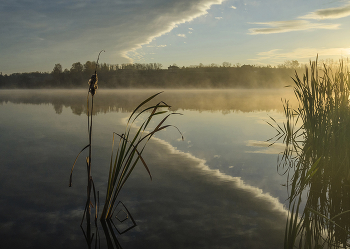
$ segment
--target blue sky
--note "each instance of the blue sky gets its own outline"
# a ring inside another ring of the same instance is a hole
[[[112,64],[157,62],[163,64],[163,68],[175,63],[180,66],[229,62],[233,64],[277,65],[287,60],[296,60],[305,63],[319,55],[321,59],[331,58],[336,59],[349,57],[350,49],[350,0],[345,0],[189,0],[59,0],[55,1],[37,0],[2,0],[0,4],[0,72],[9,74],[14,72],[51,71],[56,63],[61,63],[63,67],[69,69],[74,62],[83,62],[95,60],[100,50],[105,49],[100,61]]]

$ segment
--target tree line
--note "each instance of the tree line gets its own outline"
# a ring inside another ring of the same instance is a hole
[[[79,62],[73,63],[70,69],[63,69],[61,64],[55,64],[51,72],[16,73],[9,75],[4,75],[0,74],[0,88],[6,89],[17,88],[23,88],[27,89],[38,88],[85,88],[90,77],[97,70],[100,88],[258,88],[279,87],[291,82],[290,79],[294,74],[296,70],[301,70],[301,65],[296,61],[287,61],[283,64],[274,67],[270,66],[243,65],[237,64],[232,66],[231,63],[225,62],[220,65],[215,64],[205,65],[201,64],[187,67],[179,67],[175,64],[171,65],[167,69],[162,69],[162,64],[158,63],[152,63],[114,64],[114,65],[103,63],[98,65],[93,61],[88,61],[83,64]]]

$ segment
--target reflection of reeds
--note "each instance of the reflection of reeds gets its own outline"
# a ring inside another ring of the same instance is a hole
[[[110,164],[109,176],[105,204],[102,212],[101,219],[107,219],[111,218],[117,197],[120,191],[134,169],[138,161],[140,160],[152,179],[150,171],[145,161],[142,156],[144,150],[147,143],[154,134],[173,125],[163,125],[164,123],[170,115],[179,113],[171,113],[166,115],[151,132],[146,131],[152,119],[153,118],[158,115],[162,115],[168,112],[161,109],[171,107],[164,102],[160,102],[154,106],[148,107],[137,113],[138,110],[160,93],[157,93],[144,101],[133,111],[128,120],[126,130],[123,134],[113,133],[113,142],[111,159]],[[135,135],[130,134],[132,126],[142,114],[146,113],[147,111],[151,111],[148,116],[137,131]],[[114,138],[116,134],[120,139],[119,144],[115,158],[113,156]]]
[[[286,237],[285,248],[292,248],[297,237],[299,241],[298,246],[304,248],[320,248],[317,246],[342,247],[348,244],[350,224],[350,135],[350,104],[349,100],[350,90],[350,79],[348,71],[341,62],[338,69],[334,74],[325,64],[322,71],[317,70],[317,61],[310,63],[311,73],[307,70],[301,80],[296,73],[294,81],[296,85],[294,91],[299,103],[298,108],[292,110],[286,102],[285,109],[287,121],[284,126],[277,128],[283,133],[286,146],[280,165],[288,174],[289,202],[289,208],[293,207],[286,228]],[[302,215],[297,222],[298,209],[294,209],[295,203],[298,207],[302,201],[301,197],[306,190],[307,195],[306,206]],[[302,121],[300,129],[295,128],[298,121]]]

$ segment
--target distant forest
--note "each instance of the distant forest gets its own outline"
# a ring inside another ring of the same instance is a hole
[[[184,67],[179,67],[175,64],[170,66],[166,69],[162,69],[162,64],[158,63],[138,64],[140,63],[130,64],[113,65],[107,64],[99,64],[97,68],[98,80],[99,88],[122,88],[126,89],[133,88],[274,88],[292,84],[291,77],[295,76],[295,71],[302,71],[301,67],[297,61],[286,61],[285,63],[276,67],[266,66],[242,65],[237,64],[233,66],[229,63],[225,62],[221,65],[213,64],[206,66],[200,63],[198,66]],[[9,89],[20,88],[24,89],[47,88],[86,88],[88,80],[94,72],[96,67],[96,63],[88,61],[84,65],[79,62],[73,63],[71,68],[63,70],[61,64],[56,64],[51,72],[16,73],[9,75],[4,75],[0,74],[0,88],[5,89]]]

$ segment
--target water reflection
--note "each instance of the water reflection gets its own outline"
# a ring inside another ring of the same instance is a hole
[[[101,223],[106,239],[108,249],[122,249],[122,247],[119,242],[117,238],[116,234],[113,228],[113,225],[111,220],[102,220]]]
[[[240,136],[225,142],[214,155],[218,155],[211,164],[203,157],[193,155],[198,144],[203,154],[211,155],[215,142],[210,135],[206,140],[201,140],[206,129],[211,130],[218,114],[210,111],[253,111],[254,107],[245,108],[238,102],[227,107],[223,105],[214,106],[215,96],[211,100],[207,94],[204,102],[198,97],[193,105],[189,100],[196,98],[181,93],[185,98],[175,103],[174,108],[198,110],[203,111],[186,111],[188,119],[182,122],[183,126],[192,142],[191,153],[175,148],[173,144],[178,141],[165,142],[166,138],[160,137],[151,141],[145,153],[153,178],[152,183],[144,169],[140,167],[135,170],[121,193],[120,198],[133,216],[138,226],[120,236],[110,224],[114,231],[105,236],[108,224],[104,227],[99,222],[97,231],[91,226],[91,232],[100,237],[101,248],[107,248],[111,243],[116,248],[282,248],[286,211],[276,196],[269,194],[252,184],[247,184],[245,179],[236,171],[230,176],[220,169],[211,167],[215,160],[227,159],[238,169],[239,165],[232,161],[228,154],[242,160],[242,156],[247,148],[246,144],[240,145],[244,149],[236,150],[229,146],[230,142],[260,140],[267,136],[263,130],[261,137],[249,138],[245,137],[255,127],[257,118],[250,114],[250,120],[256,120],[247,124],[242,113],[234,116],[241,126],[228,127],[232,125],[225,122],[229,129],[235,129]],[[77,248],[86,247],[86,241],[79,226],[84,208],[86,188],[86,168],[84,160],[76,166],[74,188],[68,188],[69,174],[72,163],[82,145],[87,143],[86,117],[80,117],[71,113],[69,108],[76,110],[71,103],[77,101],[82,107],[82,114],[85,107],[80,99],[75,101],[76,95],[68,93],[64,95],[68,102],[64,103],[61,114],[57,116],[52,110],[52,106],[43,103],[60,103],[52,100],[57,93],[44,92],[40,95],[34,95],[34,100],[24,94],[20,97],[16,94],[6,97],[0,109],[0,126],[1,134],[0,155],[2,159],[0,181],[0,239],[6,248],[23,248],[27,246],[38,248]],[[111,135],[113,131],[124,130],[123,120],[128,114],[121,112],[107,112],[112,109],[103,105],[100,113],[94,120],[94,165],[93,172],[96,189],[100,190],[100,196],[105,196],[106,182],[108,173],[111,145]],[[266,165],[270,165],[274,169],[275,158],[271,161],[251,158],[257,166],[253,169],[260,180],[268,169]],[[222,126],[213,132],[213,136],[221,137],[220,132],[227,130]],[[194,116],[201,125],[188,122]],[[246,172],[251,165],[247,162],[242,167]],[[13,103],[36,103],[42,103],[36,106]],[[81,98],[86,101],[86,92],[81,90]],[[250,102],[248,94],[239,100]],[[252,127],[245,132],[241,132],[243,127],[247,128],[248,124]],[[88,244],[94,247],[96,242],[89,239]],[[267,180],[272,189],[275,182]],[[256,153],[249,153],[248,157],[260,155]],[[173,105],[172,99],[162,98]],[[127,101],[122,110],[129,108]],[[278,95],[273,98],[280,104]],[[191,137],[190,132],[201,138]],[[256,142],[250,144],[256,147]]]
[[[198,248],[219,246],[223,248],[278,248],[282,245],[284,223],[286,211],[277,199],[268,194],[264,193],[258,188],[247,185],[238,177],[233,177],[209,168],[204,160],[196,158],[189,154],[176,150],[169,144],[161,140],[155,140],[149,145],[153,149],[147,157],[149,165],[152,165],[153,182],[149,182],[149,180],[140,167],[121,198],[130,209],[131,213],[136,217],[138,226],[123,237],[120,241],[129,241],[131,247],[169,247],[173,244],[185,247]],[[137,198],[129,198],[127,193],[133,193]],[[141,240],[132,241],[131,237],[135,236]],[[140,189],[139,184],[145,186]]]

